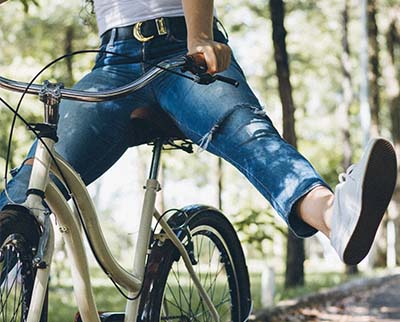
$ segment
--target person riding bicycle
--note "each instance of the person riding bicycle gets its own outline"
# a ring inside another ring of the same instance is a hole
[[[208,151],[226,160],[239,169],[270,203],[297,236],[308,237],[320,231],[330,238],[332,245],[342,260],[349,264],[357,264],[367,255],[380,222],[393,193],[396,180],[396,159],[392,145],[384,139],[374,139],[368,145],[359,163],[348,169],[335,189],[335,194],[306,159],[280,136],[247,83],[242,70],[232,53],[225,34],[220,31],[212,0],[93,0],[100,36],[100,49],[129,56],[125,57],[102,53],[97,56],[93,69],[75,85],[75,89],[96,91],[114,88],[128,83],[137,78],[153,65],[168,58],[189,54],[202,53],[210,74],[218,73],[239,81],[241,85],[237,88],[219,81],[205,87],[171,73],[165,73],[147,86],[128,96],[111,102],[89,103],[63,101],[60,107],[59,139],[55,150],[71,164],[87,184],[91,183],[113,165],[127,148],[147,142],[152,138],[151,129],[131,120],[136,109],[159,107],[169,116],[184,135]],[[33,158],[34,144],[22,166],[13,171],[13,178],[8,184],[8,196],[3,192],[0,198],[0,208],[10,202],[20,202],[24,200]]]

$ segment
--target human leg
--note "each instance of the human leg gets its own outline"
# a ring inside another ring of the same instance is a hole
[[[225,84],[215,84],[206,87],[190,84],[183,80],[177,87],[160,85],[160,92],[170,93],[160,96],[160,103],[175,119],[183,131],[202,147],[224,158],[238,168],[270,202],[297,235],[305,237],[313,234],[316,230],[320,230],[327,236],[343,261],[353,264],[357,263],[365,257],[371,246],[377,229],[392,195],[396,178],[396,164],[395,155],[391,146],[386,140],[376,140],[374,144],[366,150],[366,155],[355,169],[354,175],[348,175],[351,180],[346,184],[338,184],[335,196],[309,163],[279,136],[268,117],[262,112],[257,101],[247,86],[245,80],[237,73],[238,67],[233,66],[224,75],[240,80],[242,88],[239,92]],[[379,200],[371,201],[375,196],[379,196]],[[174,83],[168,79],[169,84]]]
[[[329,239],[330,235],[333,210],[334,195],[331,190],[323,186],[317,186],[298,201],[296,209],[298,215],[303,221],[325,234]]]
[[[316,230],[301,219],[297,214],[296,204],[299,199],[318,186],[327,186],[321,178],[307,161],[290,145],[281,138],[269,119],[262,110],[258,101],[247,85],[239,66],[235,63],[224,75],[241,81],[238,89],[226,84],[216,83],[209,86],[197,85],[182,79],[173,79],[175,75],[169,75],[159,83],[155,82],[155,88],[159,96],[161,106],[172,115],[177,123],[186,134],[202,147],[224,158],[238,168],[270,202],[277,211],[297,234],[304,237],[312,235]]]

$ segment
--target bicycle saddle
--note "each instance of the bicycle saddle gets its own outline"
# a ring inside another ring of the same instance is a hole
[[[167,140],[186,140],[188,139],[184,133],[180,130],[174,121],[161,107],[157,106],[147,106],[145,107],[140,107],[133,110],[131,114],[131,118],[133,122],[142,123],[141,126],[145,126],[150,128],[153,139],[158,138],[163,138]]]

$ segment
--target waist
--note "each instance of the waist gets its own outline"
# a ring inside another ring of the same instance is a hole
[[[143,43],[159,37],[165,37],[169,35],[173,35],[179,39],[185,40],[187,36],[185,19],[182,15],[178,17],[162,17],[140,22],[127,26],[114,28],[107,31],[101,36],[101,45],[120,40],[125,40],[134,39],[139,42]]]

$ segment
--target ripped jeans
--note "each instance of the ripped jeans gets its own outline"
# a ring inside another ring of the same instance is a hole
[[[147,142],[151,136],[145,127],[135,126],[130,117],[133,110],[139,107],[158,105],[169,114],[183,133],[194,142],[210,152],[219,156],[228,161],[241,171],[271,204],[277,212],[297,235],[303,237],[311,236],[316,230],[301,220],[296,213],[296,201],[318,185],[327,186],[306,159],[281,138],[250,88],[239,65],[233,57],[230,67],[222,75],[238,80],[241,85],[237,88],[221,82],[216,82],[208,86],[200,85],[171,73],[165,73],[147,86],[128,96],[113,101],[98,103],[84,103],[64,100],[60,107],[59,140],[55,147],[58,153],[71,164],[87,184],[91,183],[113,165],[128,148]],[[115,31],[108,42],[101,45],[101,49],[128,55],[132,58],[102,54],[97,55],[94,69],[77,83],[74,88],[93,91],[110,89],[126,84],[137,78],[151,67],[144,61],[153,63],[186,53],[186,42],[184,37],[171,34],[142,43],[134,39],[119,40]],[[13,201],[22,202],[25,197],[31,166],[23,165],[13,173],[13,178],[8,184],[8,193]],[[227,42],[226,37],[216,28],[214,32],[216,41]],[[4,206],[8,201],[3,191],[0,197],[0,207]],[[34,155],[35,143],[29,152],[28,158]]]

